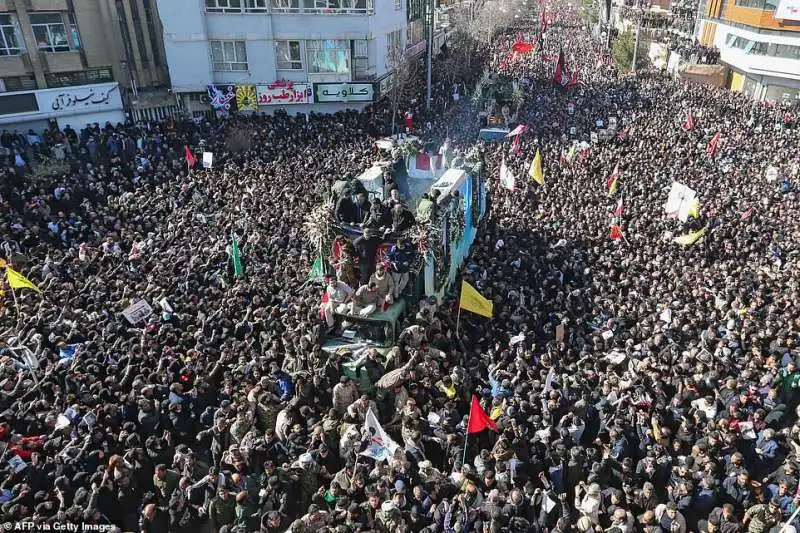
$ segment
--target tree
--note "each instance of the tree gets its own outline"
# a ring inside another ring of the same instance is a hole
[[[413,97],[413,87],[414,83],[420,75],[418,66],[418,62],[408,57],[402,43],[398,43],[387,50],[386,68],[392,71],[390,85],[388,91],[392,113],[392,135],[396,134],[397,120],[399,107],[401,102],[409,100]]]
[[[514,20],[514,15],[517,9],[511,0],[495,0],[480,4],[473,2],[457,11],[451,15],[452,26],[455,31],[455,42],[462,41],[471,42],[472,47],[482,42],[491,45],[495,36],[502,30],[510,26]]]
[[[579,15],[587,24],[592,26],[597,24],[599,20],[599,8],[596,0],[581,0]]]
[[[481,38],[485,37],[486,43],[491,45],[495,36],[502,30],[510,26],[514,19],[515,8],[513,4],[510,0],[496,0],[492,3],[486,2],[478,12],[476,20],[475,29]]]
[[[633,31],[629,29],[619,34],[619,35],[614,41],[612,47],[612,57],[616,65],[620,70],[625,72],[630,71],[634,54],[635,44],[635,35]],[[646,54],[643,50],[639,50],[637,57],[637,69],[645,68],[647,61]]]

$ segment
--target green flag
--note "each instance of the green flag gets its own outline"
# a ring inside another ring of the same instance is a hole
[[[321,256],[315,259],[315,260],[309,273],[309,280],[314,281],[321,281],[326,272],[325,264]]]
[[[235,276],[240,278],[243,277],[243,267],[240,254],[237,240],[236,236],[232,231],[231,236],[231,255],[233,263],[234,272]]]

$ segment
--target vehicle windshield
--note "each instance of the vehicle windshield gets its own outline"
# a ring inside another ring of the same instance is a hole
[[[478,135],[478,139],[489,142],[503,142],[506,138],[508,131],[506,130],[482,129]]]
[[[390,344],[395,341],[396,324],[405,308],[405,302],[401,300],[392,305],[384,311],[375,313],[367,317],[336,313],[334,330],[330,335],[330,339],[326,344],[326,348],[337,348],[351,344],[359,344],[363,343],[380,346]]]

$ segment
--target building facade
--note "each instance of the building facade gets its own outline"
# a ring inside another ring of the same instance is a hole
[[[696,36],[701,44],[714,45],[719,49],[721,62],[730,68],[727,85],[730,90],[742,92],[757,100],[767,100],[783,103],[800,103],[800,0],[701,0],[699,8],[699,22]]]
[[[137,114],[142,109],[177,109],[175,100],[168,90],[169,85],[163,48],[162,31],[153,0],[0,0],[0,128],[43,129],[49,122],[68,123],[74,128],[82,127],[88,122],[125,121],[124,109]]]
[[[280,108],[290,113],[305,112],[332,112],[345,108],[360,108],[377,99],[387,88],[394,59],[398,53],[419,54],[426,49],[420,13],[409,12],[409,7],[419,10],[417,0],[158,0],[158,10],[164,29],[164,41],[172,88],[186,110],[196,115],[212,110],[224,113],[232,110],[271,113]]]

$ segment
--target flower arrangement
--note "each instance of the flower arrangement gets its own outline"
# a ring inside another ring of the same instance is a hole
[[[411,140],[407,139],[399,144],[398,148],[399,154],[405,158],[415,156],[421,151],[422,147],[418,140]]]
[[[312,209],[307,215],[303,225],[304,232],[309,243],[318,253],[324,249],[330,249],[332,232],[331,223],[333,216],[334,205],[330,200]]]

